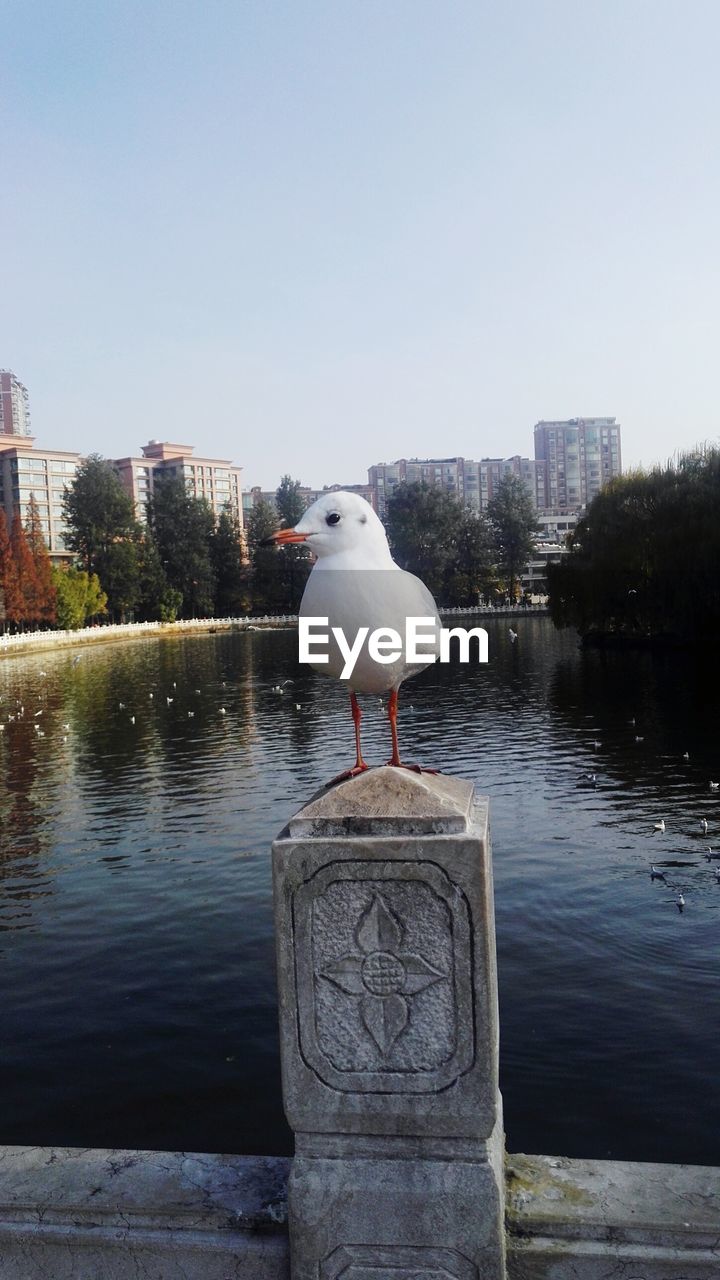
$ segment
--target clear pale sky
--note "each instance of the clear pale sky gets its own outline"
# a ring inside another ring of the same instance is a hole
[[[121,457],[153,437],[183,442],[245,466],[245,483],[273,487],[285,470],[311,485],[363,481],[371,463],[411,455],[532,455],[532,425],[540,418],[614,414],[622,424],[625,464],[662,460],[677,449],[717,436],[720,227],[720,7],[715,0],[517,0],[512,5],[462,0],[140,0],[10,0],[3,5],[0,366],[12,368],[29,389],[34,432],[40,444]]]

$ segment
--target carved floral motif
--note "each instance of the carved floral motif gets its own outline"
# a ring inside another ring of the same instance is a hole
[[[415,995],[431,985],[447,979],[448,975],[438,970],[420,955],[402,949],[404,930],[400,921],[378,893],[374,893],[371,903],[359,920],[354,935],[359,951],[347,954],[327,964],[319,975],[332,983],[345,993],[360,998],[360,1016],[364,1026],[383,1055],[388,1054],[408,1023],[411,1011],[410,1001]]]

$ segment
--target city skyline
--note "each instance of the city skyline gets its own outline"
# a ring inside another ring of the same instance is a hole
[[[462,0],[450,9],[431,0],[330,7],[310,4],[179,6],[164,0],[89,8],[70,0],[30,7],[10,0],[3,46],[4,165],[11,183],[0,211],[5,253],[0,344],[4,362],[32,389],[33,432],[39,440],[119,457],[134,438],[196,439],[210,429],[217,454],[242,459],[247,475],[268,486],[282,457],[287,470],[316,485],[359,476],[370,461],[435,452],[439,432],[461,456],[505,456],[535,421],[614,412],[626,428],[626,467],[652,463],[717,435],[714,376],[718,177],[716,165],[720,89],[714,67],[720,9],[702,1],[688,9],[675,0],[631,6],[611,0],[598,11],[563,0],[522,1],[510,11]]]

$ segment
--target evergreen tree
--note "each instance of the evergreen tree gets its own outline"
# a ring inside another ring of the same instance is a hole
[[[108,597],[109,610],[122,620],[137,606],[140,593],[140,579],[138,559],[138,526],[132,498],[124,488],[111,463],[96,454],[91,454],[78,468],[73,483],[66,492],[64,500],[64,514],[67,527],[66,546],[78,556],[81,565],[87,572],[97,574]]]
[[[311,555],[303,544],[290,544],[283,549],[279,559],[280,603],[283,612],[297,613],[312,565]],[[306,503],[300,492],[301,483],[285,473],[276,492],[276,507],[282,526],[286,528],[293,528],[300,520],[306,508]]]
[[[26,539],[32,556],[35,570],[34,583],[36,594],[33,606],[34,620],[40,624],[49,625],[55,623],[56,613],[56,592],[53,579],[51,562],[43,531],[41,517],[35,497],[31,496],[25,526]]]
[[[490,591],[496,580],[495,560],[496,551],[493,533],[487,520],[483,514],[466,508],[461,513],[454,539],[455,554],[451,565],[447,582],[447,602],[454,606],[469,607],[478,606],[481,595]]]
[[[12,554],[16,569],[19,592],[19,616],[15,619],[23,626],[37,623],[39,588],[34,561],[24,530],[19,510],[16,510],[12,521],[10,538]]]
[[[22,621],[23,603],[18,576],[17,567],[13,554],[4,509],[0,506],[0,621],[4,630],[7,624],[16,625]]]
[[[444,603],[451,603],[448,597],[448,583],[456,564],[458,539],[463,518],[463,510],[455,497],[437,486],[431,486],[424,482],[410,484],[403,482],[396,487],[388,504],[386,526],[393,557],[401,567],[421,578],[436,599]]]
[[[213,616],[216,583],[210,547],[214,526],[213,510],[206,501],[189,493],[182,477],[166,477],[161,480],[156,479],[154,494],[148,504],[148,524],[158,549],[160,560],[170,586],[182,594],[182,616],[187,617]]]
[[[250,587],[253,612],[260,614],[271,613],[278,609],[282,590],[280,555],[275,547],[264,544],[277,529],[279,524],[275,507],[262,498],[253,507],[246,524],[247,547],[250,564]]]
[[[248,575],[242,560],[242,535],[239,523],[227,505],[221,512],[210,542],[211,556],[217,584],[216,589],[215,610],[216,616],[223,617],[237,616],[247,610],[248,582]]]
[[[530,558],[535,545],[535,535],[540,531],[531,495],[527,487],[520,477],[511,473],[502,479],[495,494],[488,504],[487,515],[494,532],[498,553],[499,570],[505,579],[511,602],[516,599],[520,576]]]

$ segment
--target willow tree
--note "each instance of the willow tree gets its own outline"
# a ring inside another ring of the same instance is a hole
[[[613,633],[635,638],[665,636],[691,642],[715,639],[720,616],[720,452],[715,448],[704,448],[646,472],[638,471],[611,481],[591,503],[583,520],[578,524],[569,541],[570,553],[560,565],[549,567],[548,579],[551,613],[557,626],[575,626],[584,634],[592,632]]]

